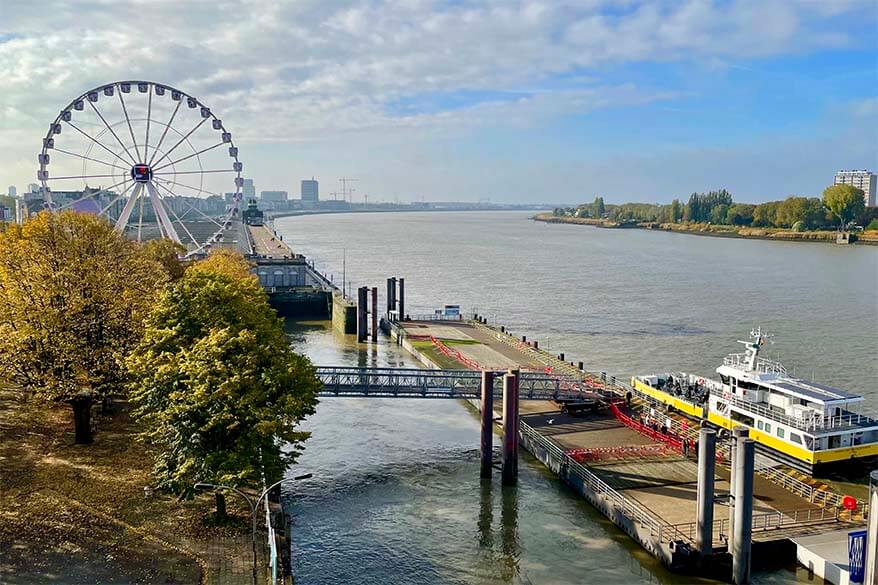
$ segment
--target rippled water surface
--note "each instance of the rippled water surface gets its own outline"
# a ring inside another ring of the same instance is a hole
[[[734,240],[661,233],[538,224],[517,213],[415,213],[299,217],[278,220],[276,228],[295,249],[317,260],[319,268],[341,280],[343,256],[351,285],[383,286],[386,276],[405,276],[409,312],[427,311],[452,302],[482,314],[593,368],[621,374],[682,369],[709,374],[752,326],[760,324],[778,334],[769,349],[799,374],[866,394],[875,404],[878,367],[878,248]],[[519,488],[503,491],[496,482],[486,487],[478,481],[478,425],[475,416],[458,400],[325,399],[306,426],[314,432],[295,472],[313,471],[315,477],[289,491],[294,517],[294,567],[298,583],[689,583],[694,579],[671,575],[530,457],[522,464]],[[390,343],[358,344],[318,323],[290,326],[293,343],[320,364],[417,365]],[[760,583],[808,582],[804,571],[782,570],[756,575]]]

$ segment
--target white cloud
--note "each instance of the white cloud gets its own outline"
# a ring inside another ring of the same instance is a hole
[[[244,144],[340,139],[352,131],[395,132],[409,128],[452,133],[482,125],[533,124],[561,114],[582,113],[610,105],[631,104],[674,97],[669,90],[601,80],[601,74],[589,70],[637,62],[695,61],[704,63],[781,54],[852,42],[843,31],[827,29],[822,20],[869,7],[867,3],[851,2],[831,9],[818,0],[794,3],[766,0],[660,2],[587,0],[578,2],[482,0],[454,2],[407,0],[284,3],[271,0],[182,2],[167,0],[123,2],[104,0],[17,3],[4,6],[0,34],[0,76],[4,81],[0,123],[0,146],[6,154],[3,174],[20,183],[31,180],[35,150],[46,125],[62,106],[85,89],[121,78],[146,78],[172,84],[199,97],[224,117]],[[522,91],[519,99],[477,98],[461,107],[409,113],[397,112],[391,106],[402,99],[467,92],[501,92]]]

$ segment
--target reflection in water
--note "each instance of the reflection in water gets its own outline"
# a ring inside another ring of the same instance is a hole
[[[493,514],[492,489],[492,482],[487,480],[481,481],[480,492],[480,509],[478,521],[479,547],[487,549],[492,549],[493,545],[493,534],[492,530]]]
[[[502,550],[504,554],[504,563],[505,567],[504,582],[512,583],[515,578],[519,573],[519,561],[520,547],[518,529],[518,486],[504,486],[501,491],[501,516]]]

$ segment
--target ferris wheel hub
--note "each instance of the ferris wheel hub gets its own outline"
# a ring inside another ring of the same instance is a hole
[[[138,183],[147,183],[152,180],[153,175],[153,171],[150,165],[142,163],[138,163],[133,166],[130,173],[133,180]]]

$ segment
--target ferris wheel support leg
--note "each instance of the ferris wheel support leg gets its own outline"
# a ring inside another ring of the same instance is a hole
[[[134,189],[117,221],[114,228],[116,232],[123,232],[130,218],[130,216],[141,193],[142,189],[142,183],[136,183]]]
[[[168,216],[167,211],[152,181],[146,182],[146,184],[154,210],[159,223],[166,236],[178,244],[182,244],[181,240]]]

